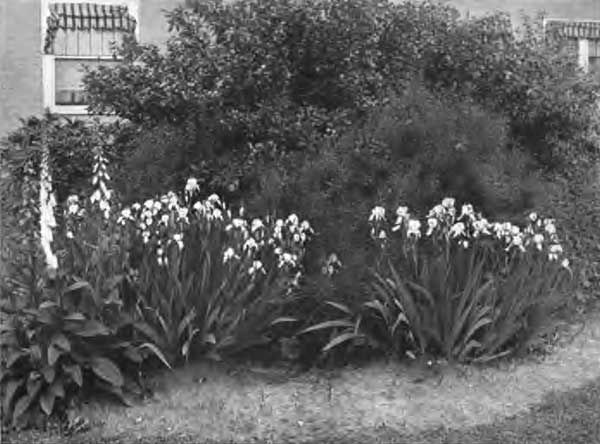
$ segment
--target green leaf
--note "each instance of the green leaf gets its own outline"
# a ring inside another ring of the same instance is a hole
[[[147,342],[140,345],[140,349],[147,349],[151,351],[156,357],[164,363],[167,368],[172,369],[172,368],[168,361],[164,355],[158,347],[151,343]]]
[[[83,337],[106,336],[110,334],[110,330],[106,326],[99,322],[94,320],[90,320],[85,322],[82,326],[76,328],[72,331],[77,335]]]
[[[58,360],[63,352],[59,349],[55,347],[51,346],[48,349],[48,362],[51,366],[55,365]]]
[[[353,313],[350,309],[350,308],[343,304],[331,301],[325,301],[325,304],[327,304],[331,306],[352,316],[354,314]]]
[[[125,406],[131,407],[132,405],[130,401],[126,398],[124,394],[121,386],[116,386],[101,380],[96,380],[94,383],[95,387],[106,392],[115,395]]]
[[[389,310],[385,307],[383,305],[379,300],[375,300],[367,302],[364,305],[367,307],[372,309],[376,311],[380,314],[382,318],[385,322],[387,324],[389,323],[390,317]]]
[[[43,301],[39,306],[39,310],[45,310],[58,307],[58,305],[56,302],[50,301]]]
[[[43,376],[47,383],[49,383],[49,384],[53,382],[56,374],[55,368],[51,366],[47,366],[41,371]]]
[[[65,289],[65,293],[68,293],[73,292],[79,290],[83,288],[88,288],[91,290],[93,289],[91,285],[86,281],[82,280],[74,283]]]
[[[349,333],[344,333],[339,335],[334,338],[327,344],[323,347],[322,351],[325,352],[337,346],[338,345],[350,340],[360,338],[364,336],[353,332]]]
[[[16,403],[13,412],[13,427],[16,427],[24,414],[30,406],[33,399],[28,394],[24,394]]]
[[[56,378],[52,384],[51,384],[49,389],[51,390],[55,397],[64,398],[65,394],[65,391],[63,383],[62,378]]]
[[[187,359],[191,346],[192,342],[194,338],[200,331],[200,330],[196,328],[192,332],[190,336],[184,343],[181,350],[182,356],[186,357]]]
[[[342,319],[336,320],[327,321],[314,325],[303,330],[297,334],[302,334],[314,331],[330,328],[340,327],[344,327],[353,328],[354,324],[350,321]]]
[[[36,377],[32,374],[31,373],[28,381],[27,384],[27,392],[32,398],[36,396],[39,392],[42,386],[42,381]]]
[[[93,372],[99,377],[108,382],[114,386],[119,387],[123,386],[124,382],[124,379],[119,368],[114,362],[107,358],[103,357],[95,356],[90,359],[90,366]]]
[[[123,351],[123,356],[131,361],[135,363],[141,363],[143,362],[143,358],[138,349],[134,347],[130,346],[127,346]]]
[[[27,379],[26,377],[21,377],[23,378],[9,380],[5,385],[4,402],[4,411],[8,412],[13,401],[13,399],[18,390],[24,385]]]
[[[182,320],[179,325],[177,331],[177,337],[180,339],[185,329],[193,322],[196,317],[196,312],[194,308],[193,308]]]
[[[21,351],[15,351],[10,354],[7,359],[6,364],[6,368],[10,368],[15,364],[21,359],[25,357],[28,357],[29,355],[28,353],[20,350]]]
[[[63,370],[64,370],[66,374],[70,375],[74,382],[80,387],[82,387],[83,383],[82,371],[80,366],[76,364],[72,364],[74,365],[63,365]]]
[[[50,343],[50,345],[55,346],[60,349],[67,352],[71,350],[71,343],[67,337],[63,334],[61,333],[57,333],[52,336]]]
[[[47,416],[50,416],[52,413],[56,396],[52,390],[49,386],[42,394],[40,398],[40,405],[42,409]]]
[[[138,331],[144,335],[154,343],[163,348],[166,348],[165,343],[155,329],[151,327],[148,323],[144,322],[138,322],[133,324],[133,327]]]
[[[298,322],[298,320],[294,318],[288,317],[278,317],[270,323],[271,326],[283,323],[291,323]]]
[[[67,315],[63,318],[65,321],[82,322],[86,320],[87,319],[83,314],[78,312],[74,312]]]
[[[213,344],[211,345],[216,345],[217,341],[215,335],[212,333],[208,333],[204,338],[204,343]]]

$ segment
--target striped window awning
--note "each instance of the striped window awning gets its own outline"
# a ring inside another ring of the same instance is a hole
[[[66,31],[73,30],[117,31],[134,34],[137,25],[136,20],[129,12],[127,6],[121,5],[114,5],[87,3],[53,3],[49,5],[50,12],[47,21],[47,30],[44,49],[45,53],[49,53],[59,28]]]
[[[596,21],[574,20],[570,21],[560,20],[547,20],[545,32],[550,35],[558,38],[569,39],[579,39],[600,40],[600,22]]]

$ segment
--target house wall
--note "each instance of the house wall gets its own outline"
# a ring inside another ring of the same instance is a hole
[[[0,0],[0,138],[17,126],[20,118],[41,114],[43,109],[42,69],[41,0]],[[164,44],[168,35],[167,26],[163,10],[170,10],[183,2],[180,0],[139,0],[139,28],[140,41],[147,43]]]
[[[40,0],[12,0],[8,1],[0,0],[0,108],[0,137],[18,123],[18,118],[41,112],[42,108],[42,76]]]

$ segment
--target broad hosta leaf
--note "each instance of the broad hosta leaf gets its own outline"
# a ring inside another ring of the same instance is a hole
[[[26,377],[20,377],[22,378],[8,380],[5,385],[4,401],[3,405],[3,409],[6,413],[10,410],[10,406],[14,400],[15,395],[20,388],[24,385],[26,381]]]
[[[82,322],[86,320],[86,318],[83,314],[78,312],[74,312],[67,315],[63,318],[65,321]]]
[[[92,289],[92,286],[86,281],[78,281],[66,288],[65,291],[67,293],[76,291],[81,289],[86,288]]]
[[[54,380],[54,382],[50,385],[49,389],[51,390],[55,397],[64,398],[65,394],[65,391],[62,378],[59,378]]]
[[[42,350],[40,345],[36,344],[33,344],[29,349],[29,354],[31,358],[34,362],[38,362],[42,360]]]
[[[93,357],[90,361],[90,366],[93,372],[99,377],[108,382],[114,386],[118,387],[122,387],[124,383],[124,379],[119,368],[114,362],[107,358],[103,357]]]
[[[49,383],[49,384],[53,382],[56,374],[55,368],[51,366],[47,366],[42,369],[42,374],[47,383]]]
[[[52,301],[44,301],[46,302],[42,302],[39,306],[39,310],[46,310],[59,307],[58,306],[58,304]]]
[[[66,374],[70,375],[74,382],[80,387],[83,385],[83,380],[81,368],[79,365],[75,364],[73,365],[63,365],[63,369]]]
[[[79,336],[86,337],[105,336],[110,334],[110,331],[106,326],[99,322],[94,320],[89,320],[79,327],[76,328],[72,331]]]
[[[30,375],[30,379],[27,383],[27,392],[32,398],[36,396],[39,392],[42,386],[42,381],[35,375],[32,379],[32,375]]]
[[[121,402],[127,406],[132,406],[132,404],[126,396],[124,395],[122,387],[113,385],[114,384],[107,383],[101,380],[96,380],[94,384],[96,388],[108,393],[115,395]]]
[[[13,351],[8,357],[6,363],[6,368],[10,368],[15,364],[21,359],[29,356],[27,352],[19,350],[20,351]]]
[[[67,337],[63,334],[61,333],[57,333],[52,336],[52,338],[50,344],[53,346],[55,346],[64,351],[70,351],[71,349],[71,343]]]
[[[138,349],[132,346],[127,346],[123,351],[123,356],[133,362],[138,364],[143,362],[143,358]]]
[[[42,409],[47,416],[50,416],[52,413],[56,396],[49,386],[42,394],[40,397],[40,405]]]
[[[19,398],[15,405],[13,412],[13,427],[16,427],[19,423],[22,417],[30,406],[33,398],[27,394],[25,394]]]
[[[49,346],[48,349],[48,362],[51,366],[55,365],[59,358],[63,352],[62,350],[54,346]]]

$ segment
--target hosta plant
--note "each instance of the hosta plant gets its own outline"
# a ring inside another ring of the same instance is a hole
[[[390,344],[404,343],[407,348],[423,353],[435,353],[449,360],[485,362],[520,351],[548,325],[550,312],[560,304],[561,289],[569,276],[569,262],[563,256],[553,219],[540,219],[534,212],[529,217],[529,223],[524,230],[509,223],[490,223],[467,204],[462,206],[461,213],[457,214],[453,199],[447,198],[428,213],[424,230],[419,219],[411,217],[406,207],[398,207],[395,224],[388,224],[383,207],[376,207],[371,214],[372,235],[381,248],[380,259],[373,272],[373,300],[367,303]]]
[[[94,391],[102,391],[116,396],[126,403],[124,388],[128,370],[133,374],[144,359],[142,352],[122,335],[120,331],[77,311],[68,311],[55,302],[45,301],[36,308],[23,310],[12,314],[10,320],[2,323],[2,374],[0,378],[3,394],[3,421],[17,427],[24,426],[36,420],[39,415],[50,415],[65,408],[69,399]]]

